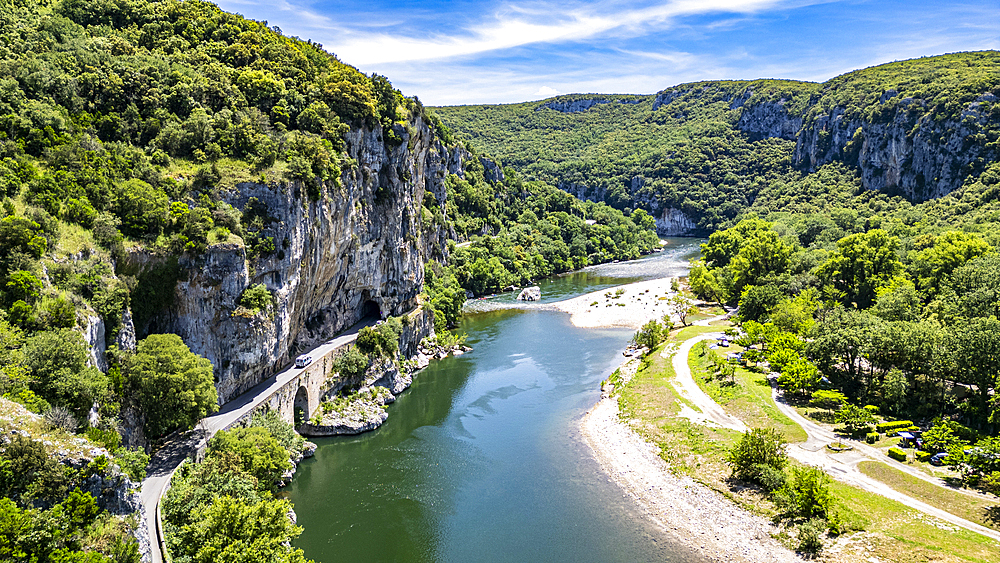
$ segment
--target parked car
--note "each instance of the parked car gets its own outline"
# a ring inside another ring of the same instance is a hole
[[[939,466],[943,465],[948,455],[947,452],[940,452],[933,455],[929,460],[932,465]]]
[[[312,357],[309,355],[301,355],[296,358],[295,363],[295,368],[304,368],[312,362]]]

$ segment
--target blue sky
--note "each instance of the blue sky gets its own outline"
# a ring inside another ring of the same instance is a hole
[[[407,95],[416,95],[427,105],[517,102],[544,98],[561,93],[652,93],[683,82],[712,79],[782,78],[821,81],[852,70],[891,61],[950,52],[1000,48],[1000,0],[957,2],[838,0],[636,0],[560,1],[516,0],[512,2],[403,0],[220,0],[220,7],[280,27],[284,33],[315,41],[365,73],[382,73]]]

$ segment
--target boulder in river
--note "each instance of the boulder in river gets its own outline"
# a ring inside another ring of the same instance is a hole
[[[517,297],[517,300],[530,301],[539,301],[541,297],[540,286],[530,286],[532,287],[527,287],[522,290]]]

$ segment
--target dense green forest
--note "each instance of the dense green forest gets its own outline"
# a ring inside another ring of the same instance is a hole
[[[965,484],[1000,493],[1000,442],[994,434],[1000,425],[1000,405],[994,393],[1000,386],[1000,320],[1000,261],[995,244],[975,232],[907,227],[901,223],[860,221],[847,209],[832,217],[778,213],[766,221],[751,215],[728,230],[714,232],[703,246],[704,259],[694,265],[689,279],[692,290],[703,298],[737,305],[744,334],[738,342],[747,347],[748,360],[767,363],[779,374],[778,383],[790,397],[836,411],[837,420],[858,436],[873,431],[874,413],[921,427],[929,453],[948,452],[947,463],[958,469]],[[994,165],[981,178],[993,186],[1000,180],[1000,165]]]
[[[900,118],[910,137],[921,127],[935,131],[932,144],[946,141],[934,124],[976,123],[960,148],[981,147],[984,154],[998,155],[1000,131],[1000,53],[962,53],[892,63],[846,74],[821,84],[780,80],[717,81],[683,84],[650,96],[577,94],[518,104],[440,107],[433,110],[459,139],[517,169],[526,179],[541,180],[622,209],[676,208],[689,216],[706,232],[730,226],[746,208],[783,209],[791,202],[804,211],[823,210],[859,193],[861,185],[856,168],[863,140],[858,132],[838,151],[831,136],[832,126],[824,120],[835,109],[841,122],[859,121],[874,127]],[[793,124],[794,130],[771,131],[775,116],[756,116],[754,108],[778,103],[780,119]],[[980,158],[960,173],[973,180],[990,162]],[[813,167],[805,154],[807,147],[830,156]],[[597,103],[584,110],[571,104],[590,100]],[[971,106],[983,120],[968,113]],[[797,140],[802,154],[796,155]]]
[[[181,255],[198,256],[215,243],[243,244],[250,262],[276,251],[253,200],[242,210],[222,202],[221,191],[243,181],[301,184],[303,205],[334,194],[344,171],[358,165],[345,155],[345,133],[362,128],[380,130],[386,145],[401,146],[400,128],[423,118],[449,146],[458,138],[467,146],[464,170],[446,177],[447,203],[427,193],[420,213],[423,225],[453,232],[446,263],[427,263],[424,295],[440,330],[457,323],[467,292],[484,295],[592,264],[634,258],[657,247],[652,205],[682,209],[713,234],[690,284],[706,298],[740,305],[745,328],[771,350],[786,342],[787,386],[802,395],[820,388],[819,372],[854,405],[872,404],[895,416],[936,417],[955,437],[952,449],[977,441],[987,447],[998,422],[994,357],[1000,311],[996,248],[1000,240],[1000,165],[988,161],[968,166],[961,187],[945,197],[915,204],[897,195],[866,191],[852,150],[809,171],[795,161],[796,140],[743,132],[737,102],[752,89],[754,104],[779,100],[808,133],[831,108],[877,123],[887,91],[896,102],[913,97],[912,119],[956,120],[984,92],[998,93],[997,53],[960,54],[884,65],[817,84],[786,81],[710,82],[680,86],[655,96],[598,96],[603,102],[584,112],[564,113],[537,103],[438,109],[434,115],[378,75],[366,76],[317,45],[197,0],[11,0],[0,8],[0,394],[42,416],[37,428],[104,446],[110,455],[73,471],[54,461],[42,441],[19,438],[0,446],[0,559],[18,561],[136,561],[137,549],[122,521],[109,517],[79,485],[114,466],[137,482],[145,475],[146,452],[123,446],[125,430],[140,432],[151,441],[189,427],[218,407],[213,366],[175,335],[143,334],[132,351],[113,346],[128,311],[141,320],[169,302]],[[177,561],[223,561],[237,551],[271,561],[303,561],[302,553],[287,544],[300,531],[286,520],[288,502],[274,497],[281,476],[301,445],[289,426],[262,415],[249,428],[216,435],[203,462],[184,466],[163,505],[170,546]],[[343,372],[357,372],[371,357],[394,354],[395,320],[361,334],[355,354],[341,358]],[[108,365],[98,370],[82,334],[94,316],[105,322]],[[984,100],[976,114],[992,116],[968,144],[995,151],[1000,104]],[[140,247],[163,257],[162,267],[140,273],[123,267],[129,251]],[[239,303],[250,315],[268,308],[273,298],[264,285],[251,286]],[[558,188],[574,186],[602,201],[582,201]],[[969,479],[990,486],[993,473],[984,468]],[[135,428],[124,428],[127,412],[141,413]],[[571,103],[588,97],[567,95],[548,102]],[[481,153],[500,157],[502,173]]]
[[[41,427],[86,438],[107,448],[111,463],[141,481],[148,458],[143,451],[122,446],[123,434],[139,432],[154,441],[178,429],[187,429],[218,407],[212,365],[174,335],[147,334],[131,352],[114,346],[129,310],[139,323],[169,303],[181,254],[198,255],[215,243],[244,244],[250,261],[275,253],[275,241],[264,234],[266,225],[253,200],[242,210],[223,203],[220,192],[242,181],[301,184],[303,204],[336,194],[342,171],[357,164],[345,155],[345,133],[354,128],[380,129],[386,145],[400,146],[399,130],[422,118],[446,141],[452,142],[449,131],[414,98],[405,98],[384,77],[364,75],[314,43],[284,36],[277,28],[222,11],[209,2],[166,0],[20,0],[0,5],[0,300],[0,394],[43,416]],[[471,244],[452,247],[452,265],[429,264],[427,285],[442,328],[457,319],[466,290],[483,293],[598,262],[635,257],[658,244],[647,215],[580,201],[542,182],[522,182],[514,171],[489,181],[481,160],[471,157],[467,171],[447,178],[448,204],[443,206],[429,194],[422,212],[425,227],[442,226]],[[270,469],[284,471],[287,458],[297,456],[296,443],[272,444],[291,431],[271,419],[256,430],[217,437],[204,464],[186,469],[165,508],[175,560],[225,560],[234,551],[259,554],[265,560],[302,560],[301,553],[286,546],[299,531],[286,523],[287,501],[274,500],[275,476],[260,474],[263,454]],[[136,545],[93,505],[90,494],[70,491],[79,478],[46,461],[38,480],[22,483],[10,473],[20,456],[46,453],[38,441],[2,449],[0,479],[11,502],[0,507],[0,558],[18,561],[132,561]],[[105,323],[108,367],[96,368],[83,333],[98,316]],[[273,298],[262,284],[244,292],[239,305],[250,315],[268,308]],[[160,255],[163,266],[139,272],[124,266],[129,252],[137,248]],[[365,359],[351,356],[342,367],[356,370]],[[217,531],[239,520],[234,537]],[[128,419],[142,428],[125,427]]]

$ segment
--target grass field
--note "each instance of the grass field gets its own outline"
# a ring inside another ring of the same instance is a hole
[[[1000,524],[984,519],[986,509],[997,504],[986,500],[934,485],[883,463],[874,461],[866,461],[859,464],[859,469],[866,475],[887,484],[894,489],[967,520],[989,527],[1000,530]]]
[[[689,475],[752,512],[766,516],[777,514],[774,505],[764,493],[729,479],[730,471],[724,460],[725,453],[740,436],[738,432],[699,425],[677,416],[682,402],[670,382],[675,376],[670,359],[660,357],[660,348],[649,355],[631,382],[618,390],[622,417],[648,440],[661,447],[661,455],[675,472]],[[945,525],[895,501],[834,481],[831,485],[838,512],[843,520],[863,530],[828,539],[819,559],[826,561],[893,561],[902,563],[935,562],[1000,562],[1000,544],[975,533]],[[792,441],[805,439],[805,431],[777,410],[763,375],[744,369],[737,370],[736,383],[724,385],[713,377],[710,382],[704,377],[705,363],[694,351],[689,359],[696,381],[729,412],[753,425],[779,428]],[[676,332],[665,346],[674,346],[688,338],[725,328],[717,327],[688,327]]]

